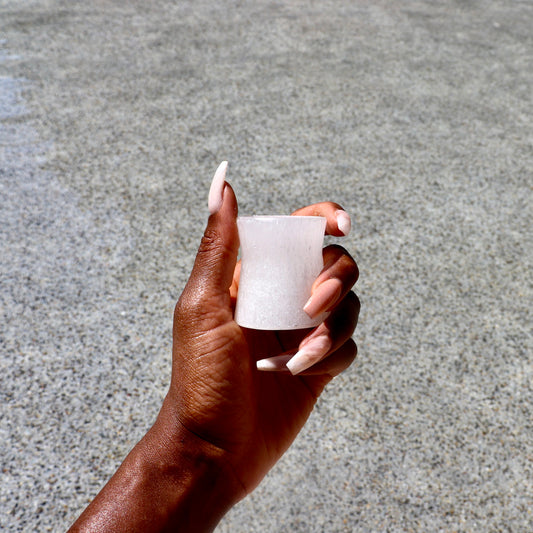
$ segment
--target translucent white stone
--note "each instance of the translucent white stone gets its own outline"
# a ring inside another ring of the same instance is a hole
[[[324,319],[324,315],[312,319],[303,311],[303,307],[311,295],[311,286],[323,267],[322,249],[326,223],[326,219],[322,217],[294,216],[251,216],[237,219],[241,249],[241,269],[235,319],[240,326],[254,329],[275,330],[299,329],[316,326]]]

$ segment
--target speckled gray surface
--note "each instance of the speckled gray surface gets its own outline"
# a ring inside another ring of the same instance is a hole
[[[231,511],[217,529],[221,532],[533,531],[532,331],[533,3],[522,1],[260,1],[110,2],[0,0],[0,438],[3,446],[0,479],[0,530],[5,531],[60,531],[66,529],[153,420],[168,382],[172,306],[187,278],[206,218],[206,199],[211,176],[221,159],[230,159],[230,179],[238,194],[242,213],[286,213],[303,204],[326,199],[340,201],[353,216],[353,234],[344,242],[361,265],[358,290],[363,306],[356,338],[361,353],[355,366],[332,384],[293,447],[255,493]]]

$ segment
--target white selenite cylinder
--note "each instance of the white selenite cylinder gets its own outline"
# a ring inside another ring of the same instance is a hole
[[[322,248],[326,224],[326,218],[315,216],[251,216],[237,218],[241,250],[241,268],[235,316],[236,321],[241,327],[266,330],[284,330],[314,327],[324,320],[325,314],[312,319],[302,310],[310,296],[312,284],[323,268]]]

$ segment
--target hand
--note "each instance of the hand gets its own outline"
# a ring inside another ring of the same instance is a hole
[[[210,193],[209,205],[211,213],[190,278],[175,308],[173,335],[173,359],[171,385],[155,424],[129,454],[115,474],[69,531],[130,532],[176,531],[197,533],[212,530],[226,511],[240,499],[253,490],[289,446],[305,423],[318,397],[331,379],[347,368],[356,356],[356,346],[351,337],[357,322],[359,302],[351,289],[358,276],[357,265],[342,247],[331,246],[324,249],[324,269],[315,282],[311,298],[304,308],[312,317],[329,310],[329,317],[315,329],[277,332],[243,329],[232,319],[239,280],[237,216],[237,202],[231,186],[225,182],[225,165],[221,165],[214,178]],[[327,219],[326,233],[339,236],[349,232],[349,216],[336,204],[325,202],[297,210],[296,215],[321,215]]]
[[[351,338],[359,312],[359,303],[351,288],[358,276],[357,266],[348,253],[340,246],[330,246],[324,249],[324,269],[316,281],[312,296],[305,309],[314,316],[331,309],[328,319],[315,329],[276,332],[243,329],[233,320],[233,313],[240,271],[237,259],[239,244],[236,222],[237,202],[231,186],[224,181],[225,167],[215,177],[210,197],[215,206],[203,238],[190,279],[176,307],[174,324],[173,367],[172,380],[167,403],[173,415],[186,430],[223,451],[224,458],[245,493],[251,492],[291,443],[307,419],[319,395],[330,380],[350,365],[356,355],[356,346]],[[298,210],[293,214],[325,216],[327,220],[326,233],[339,236],[347,229],[348,215],[336,204],[325,202]],[[261,369],[278,370],[282,372],[257,372],[256,361]],[[297,351],[297,355],[286,365],[287,361]]]

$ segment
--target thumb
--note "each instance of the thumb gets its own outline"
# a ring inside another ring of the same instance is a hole
[[[237,260],[239,241],[236,221],[238,209],[237,202],[233,189],[225,180],[227,162],[223,162],[218,168],[212,182],[209,195],[209,204],[210,216],[197,254],[192,272],[184,292],[189,300],[200,306],[205,314],[209,315],[211,311],[228,311],[231,318],[231,302],[229,290],[233,279],[233,274]]]

